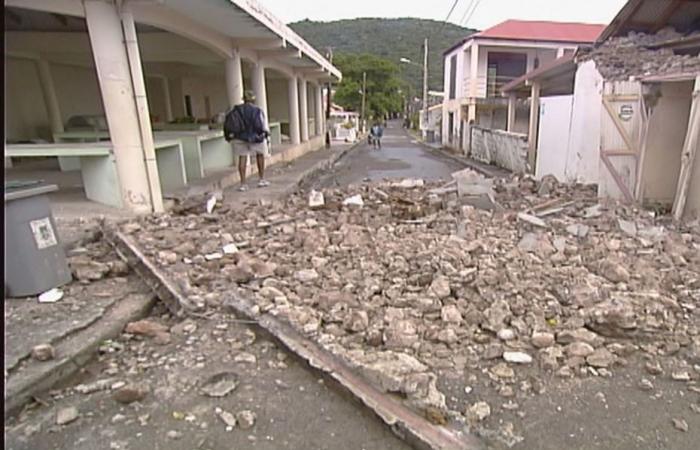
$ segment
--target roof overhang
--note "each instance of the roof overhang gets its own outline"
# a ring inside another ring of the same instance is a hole
[[[540,96],[565,95],[573,94],[574,79],[577,66],[575,59],[575,53],[558,58],[538,68],[527,73],[505,85],[501,91],[504,95],[514,95],[522,97],[528,97],[531,91],[531,87],[534,82],[540,83]]]
[[[671,26],[681,33],[687,32],[697,27],[697,21],[700,16],[700,2],[696,0],[629,0],[598,38],[597,43],[601,43],[611,37],[625,35],[631,31],[650,33],[654,33],[666,26]]]

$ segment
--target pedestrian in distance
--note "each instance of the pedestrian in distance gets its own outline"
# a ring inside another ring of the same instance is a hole
[[[247,191],[246,181],[247,163],[249,157],[255,154],[259,178],[258,187],[264,187],[269,186],[269,182],[264,178],[265,164],[265,158],[269,156],[269,150],[268,139],[270,135],[266,122],[263,111],[254,104],[256,95],[251,91],[245,91],[242,104],[237,105],[227,113],[224,123],[224,129],[225,139],[231,143],[233,153],[239,158],[238,166],[241,183],[238,191]]]
[[[383,135],[383,128],[379,122],[376,122],[372,127],[370,131],[370,135],[372,136],[373,148],[376,149],[381,149],[381,139]]]

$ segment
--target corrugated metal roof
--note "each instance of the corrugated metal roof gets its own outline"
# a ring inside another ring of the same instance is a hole
[[[598,42],[602,42],[612,36],[622,36],[632,31],[654,33],[665,26],[671,26],[682,33],[700,30],[700,3],[696,0],[629,0],[598,38]]]
[[[497,25],[487,29],[473,36],[480,38],[509,39],[562,42],[583,43],[593,43],[605,28],[605,25],[599,24],[573,23],[561,22],[539,21],[507,20]]]

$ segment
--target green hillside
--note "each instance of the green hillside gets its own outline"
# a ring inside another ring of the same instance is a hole
[[[452,24],[431,20],[408,18],[391,19],[381,18],[357,18],[359,19],[319,22],[306,20],[290,24],[291,28],[325,55],[327,47],[332,47],[334,54],[351,53],[368,53],[385,58],[399,65],[399,58],[404,57],[422,65],[423,59],[422,47],[424,38],[429,37],[429,90],[443,90],[443,69],[442,54],[444,50],[475,31]],[[422,68],[406,64],[400,64],[401,75],[416,89],[415,94],[419,96],[422,89]]]

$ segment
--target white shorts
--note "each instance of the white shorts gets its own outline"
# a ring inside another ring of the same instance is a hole
[[[231,143],[234,155],[239,156],[258,155],[269,156],[269,150],[266,142],[256,143],[250,143],[245,141],[239,140],[233,140]]]

